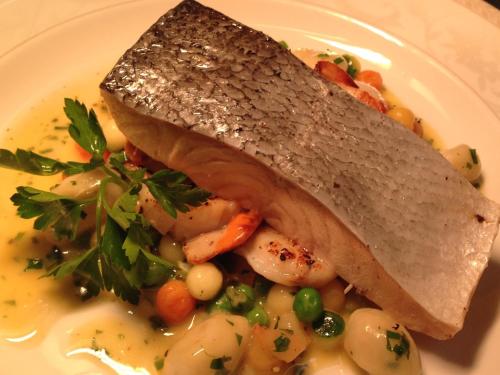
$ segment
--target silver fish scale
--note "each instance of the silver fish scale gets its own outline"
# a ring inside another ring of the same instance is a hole
[[[428,311],[446,321],[455,321],[462,313],[456,306],[466,306],[469,296],[486,264],[498,225],[499,207],[481,195],[424,141],[387,117],[358,102],[334,84],[325,81],[272,39],[194,1],[186,0],[160,18],[118,62],[102,83],[101,88],[111,93],[127,106],[141,113],[219,140],[257,158],[277,173],[294,182],[321,202],[346,224],[368,247],[389,274]],[[442,307],[442,300],[458,302]],[[456,285],[456,288],[443,288],[443,285]]]

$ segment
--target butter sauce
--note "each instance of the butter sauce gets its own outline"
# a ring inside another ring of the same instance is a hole
[[[43,277],[44,269],[26,269],[29,259],[41,259],[44,264],[51,264],[47,257],[54,246],[32,228],[32,221],[19,218],[10,199],[17,186],[27,185],[46,190],[60,181],[61,175],[46,177],[33,176],[10,170],[2,169],[2,187],[0,191],[0,305],[0,347],[33,348],[40,346],[43,340],[54,335],[52,328],[62,319],[83,310],[89,312],[83,319],[78,316],[72,328],[57,331],[61,356],[71,358],[85,357],[101,365],[101,371],[105,373],[134,374],[154,374],[162,362],[165,352],[178,338],[179,332],[183,332],[203,318],[204,313],[197,313],[186,323],[171,329],[153,329],[149,318],[154,314],[151,302],[146,298],[137,306],[127,305],[109,293],[103,293],[93,301],[82,302],[76,292],[70,278],[60,281]],[[94,74],[83,80],[66,86],[48,96],[44,100],[14,121],[3,133],[0,147],[8,149],[24,148],[60,160],[80,160],[80,156],[67,132],[68,123],[62,109],[64,97],[76,97],[94,109],[101,122],[112,119],[100,98],[98,86],[103,74]],[[116,308],[107,308],[109,304],[113,304]]]
[[[40,259],[46,264],[50,264],[47,257],[54,246],[32,228],[32,221],[22,219],[16,215],[16,211],[9,198],[19,185],[32,185],[41,189],[48,189],[60,181],[61,176],[40,177],[9,170],[2,170],[2,187],[0,191],[0,313],[0,347],[37,348],[45,338],[56,336],[60,357],[73,358],[86,359],[99,366],[99,373],[136,374],[154,374],[161,370],[167,352],[183,333],[205,319],[208,315],[202,311],[198,311],[182,325],[169,328],[154,327],[150,318],[155,314],[151,296],[147,292],[138,306],[126,304],[109,293],[102,293],[98,298],[84,302],[80,300],[70,279],[60,281],[41,277],[45,271],[41,269],[25,270],[29,259]],[[69,137],[67,131],[68,124],[62,109],[64,97],[76,97],[94,109],[101,122],[112,120],[100,97],[98,86],[103,74],[93,72],[83,80],[77,81],[54,92],[3,130],[0,147],[9,149],[24,148],[61,160],[80,160],[74,143]],[[327,375],[333,372],[356,375],[365,373],[349,357],[342,348],[342,342],[332,348],[326,348],[315,340],[293,367],[286,369],[277,369],[276,373],[294,374],[294,368],[306,362],[303,374]],[[69,328],[63,325],[63,329],[53,329],[64,317],[76,317],[71,321]],[[312,64],[318,52],[296,53]],[[399,104],[398,100],[387,90],[384,95],[389,102]],[[432,134],[432,138],[438,139],[425,124],[425,135]],[[250,375],[254,373],[245,368],[244,373]]]

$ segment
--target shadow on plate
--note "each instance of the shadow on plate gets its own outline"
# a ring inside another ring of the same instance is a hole
[[[441,357],[447,361],[452,362],[462,367],[468,368],[473,366],[477,355],[481,347],[483,339],[496,318],[498,307],[500,300],[500,262],[491,259],[488,267],[485,271],[474,296],[471,303],[470,309],[465,321],[463,330],[458,333],[453,339],[446,341],[438,341],[417,333],[413,334],[419,348]]]

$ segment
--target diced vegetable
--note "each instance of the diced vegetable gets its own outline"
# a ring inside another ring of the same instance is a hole
[[[261,326],[254,326],[254,331],[253,338],[249,345],[247,352],[245,356],[244,366],[241,373],[247,373],[244,371],[248,368],[252,369],[247,372],[251,373],[257,370],[257,374],[270,374],[277,369],[283,370],[286,366],[286,363],[280,360],[274,356],[267,341],[262,339],[262,335],[260,329]]]
[[[324,309],[330,311],[341,312],[345,306],[346,298],[344,292],[344,286],[336,279],[320,289],[320,292],[323,304]]]
[[[241,283],[236,285],[231,285],[226,288],[226,294],[228,298],[233,309],[236,311],[244,313],[250,311],[253,307],[255,303],[255,292],[250,286],[246,284]]]
[[[407,330],[381,310],[368,308],[355,310],[348,320],[344,340],[344,347],[349,356],[362,368],[371,374],[399,374],[412,375],[421,374],[420,360],[418,350]]]
[[[320,294],[317,290],[313,288],[308,287],[300,289],[295,296],[293,304],[293,309],[299,320],[306,322],[312,322],[319,318],[322,313],[323,306]]]
[[[254,335],[264,350],[271,352],[275,358],[289,363],[295,359],[306,349],[310,342],[310,338],[308,337],[301,324],[293,312],[289,312],[281,315],[279,321],[277,321],[268,328],[264,327],[258,325],[254,326]]]
[[[247,350],[250,337],[251,329],[246,319],[240,316],[230,315],[215,315],[189,330],[169,351],[165,359],[164,367],[161,373],[167,375],[182,375],[186,374],[201,375],[228,375],[234,373]]]
[[[378,90],[381,91],[383,88],[383,81],[381,76],[378,72],[370,70],[364,70],[359,72],[356,76],[356,80],[364,82],[374,87]]]
[[[193,297],[199,300],[206,301],[214,298],[219,292],[222,286],[223,278],[221,271],[216,266],[211,263],[203,263],[205,264],[196,265],[189,270],[186,280],[187,286],[189,291]]]
[[[414,130],[415,117],[412,111],[407,108],[403,107],[399,107],[397,106],[387,111],[387,115],[407,128],[412,131]]]
[[[156,296],[156,310],[158,314],[165,322],[165,323],[174,325],[183,322],[194,310],[196,305],[196,301],[190,294],[185,282],[180,280],[170,280],[159,289]]]
[[[468,145],[462,144],[449,149],[443,151],[442,154],[454,167],[458,171],[468,180],[472,182],[476,181],[481,175],[481,163],[477,154],[477,150],[470,148]]]
[[[266,302],[266,308],[272,316],[275,315],[281,315],[292,311],[293,307],[294,296],[297,289],[293,287],[289,287],[278,284],[275,284],[270,290],[267,297]]]
[[[162,258],[174,264],[184,261],[185,257],[183,252],[181,243],[178,242],[172,239],[172,236],[166,235],[161,238],[158,248],[159,253]]]
[[[269,318],[267,312],[261,306],[257,305],[255,307],[246,314],[246,316],[249,321],[251,325],[253,325],[257,324],[263,326],[268,326],[269,324]]]

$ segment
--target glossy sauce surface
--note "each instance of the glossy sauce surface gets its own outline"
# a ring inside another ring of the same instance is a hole
[[[50,333],[53,323],[68,315],[75,314],[83,309],[104,306],[98,313],[91,313],[57,338],[60,344],[60,355],[70,358],[85,357],[101,365],[101,370],[105,373],[136,374],[154,374],[161,368],[167,351],[185,331],[206,318],[205,312],[198,312],[183,324],[174,328],[157,328],[150,318],[154,315],[153,294],[145,294],[138,307],[121,302],[109,293],[102,293],[98,298],[91,301],[82,302],[70,280],[56,281],[51,278],[41,278],[44,269],[25,270],[29,259],[41,259],[46,265],[51,263],[47,256],[53,248],[52,244],[32,229],[32,221],[19,218],[9,198],[15,191],[16,186],[28,185],[47,190],[60,181],[61,176],[39,177],[2,169],[2,182],[0,192],[0,312],[0,347],[7,345],[26,347],[38,345]],[[101,122],[111,120],[97,89],[102,74],[93,73],[90,78],[66,86],[55,92],[8,127],[1,138],[1,148],[13,149],[18,148],[29,149],[46,156],[62,160],[80,160],[80,156],[67,132],[67,121],[63,112],[63,98],[78,95],[78,99],[94,109]],[[305,374],[326,374],[335,369],[351,374],[364,374],[344,352],[341,346],[326,349],[314,343],[300,361],[308,364]],[[397,103],[397,99],[387,91],[387,99],[392,103]],[[432,134],[426,126],[425,134]],[[307,60],[310,56],[300,56]]]
[[[26,269],[29,259],[41,259],[46,266],[52,262],[47,258],[54,246],[41,234],[32,229],[32,221],[19,218],[10,198],[15,192],[16,187],[27,185],[46,190],[60,181],[61,175],[46,177],[33,176],[10,170],[2,169],[2,182],[0,192],[0,309],[0,346],[32,347],[40,344],[51,331],[52,326],[64,317],[85,309],[92,310],[73,327],[57,338],[60,344],[60,355],[70,357],[86,357],[102,365],[104,373],[154,373],[161,364],[166,351],[183,331],[202,318],[203,314],[199,313],[180,326],[170,329],[153,328],[155,324],[149,320],[153,316],[152,297],[146,294],[139,306],[133,306],[122,302],[109,293],[102,293],[98,298],[91,301],[82,302],[70,279],[59,281],[43,277],[44,269]],[[55,159],[80,161],[81,157],[67,132],[67,121],[62,109],[64,97],[74,97],[76,92],[79,99],[95,110],[101,122],[110,121],[110,116],[102,102],[97,88],[101,74],[92,74],[91,79],[65,86],[48,97],[8,127],[1,140],[1,148],[13,150],[17,148],[28,149]],[[71,245],[63,244],[60,249],[71,250]],[[101,313],[94,313],[96,309]]]

